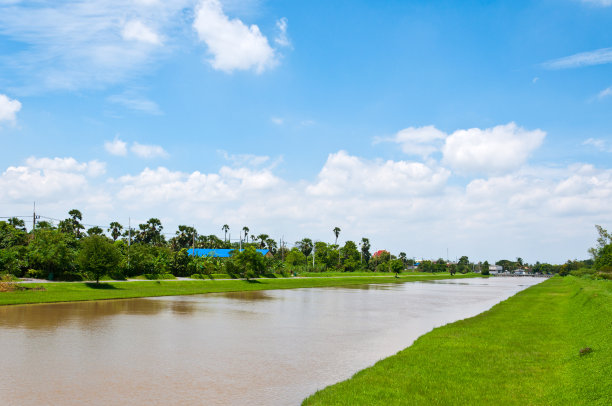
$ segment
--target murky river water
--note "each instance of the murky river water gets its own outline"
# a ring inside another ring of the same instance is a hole
[[[0,404],[8,405],[295,405],[312,392],[350,376],[354,373],[410,345],[414,339],[435,327],[480,313],[496,303],[542,280],[534,278],[489,278],[419,283],[365,285],[349,287],[284,290],[58,304],[0,307]]]

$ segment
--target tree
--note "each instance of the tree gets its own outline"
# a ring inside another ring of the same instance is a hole
[[[407,262],[407,256],[405,252],[400,252],[399,254],[399,258],[405,266]]]
[[[346,241],[344,246],[340,250],[341,255],[342,259],[342,265],[345,271],[350,272],[355,271],[359,267],[360,263],[360,254],[357,248],[357,245],[352,241]]]
[[[161,232],[163,229],[163,227],[160,220],[156,218],[150,218],[147,223],[139,225],[139,232],[136,234],[135,239],[136,242],[158,246],[165,244],[165,239]]]
[[[405,269],[404,264],[404,262],[400,259],[395,259],[391,261],[390,261],[389,265],[390,271],[395,273],[397,278],[401,272]]]
[[[467,256],[462,256],[459,260],[456,268],[459,272],[463,273],[467,273],[469,270],[469,260]]]
[[[335,227],[333,230],[333,232],[335,236],[335,245],[337,245],[337,241],[340,233],[341,231],[342,230],[338,227]]]
[[[16,217],[10,217],[7,222],[17,230],[26,231],[25,222],[23,219],[20,219]]]
[[[123,230],[123,226],[120,223],[116,222],[111,222],[107,231],[110,232],[113,241],[116,241],[121,235],[121,231]]]
[[[259,241],[259,247],[260,249],[264,249],[266,246],[268,239],[270,238],[269,235],[265,234],[261,234],[257,236],[257,240]]]
[[[120,260],[120,254],[118,249],[105,237],[98,235],[91,235],[81,240],[81,248],[77,257],[77,261],[82,270],[91,273],[98,283],[101,276],[109,273],[116,269]]]
[[[369,251],[371,247],[369,239],[364,237],[361,241],[361,250],[362,256],[365,261],[366,265],[369,261],[371,256],[370,251]]]
[[[98,226],[93,226],[87,230],[87,234],[90,236],[95,235],[103,236],[104,232],[103,233],[103,229]]]
[[[28,246],[27,258],[30,267],[34,269],[42,271],[50,278],[60,278],[66,274],[70,274],[73,269],[75,251],[73,247],[75,239],[71,234],[67,234],[57,230],[52,230],[44,229],[36,231],[35,236]],[[69,275],[64,276],[71,277]]]
[[[243,230],[245,239],[248,244],[248,234],[250,230],[249,229],[247,226],[244,226],[242,230]]]
[[[227,234],[230,229],[230,227],[226,224],[225,223],[222,227],[222,232],[223,230],[225,234],[224,239],[224,241],[227,241]]]
[[[82,235],[81,230],[84,230],[84,227],[81,223],[82,219],[82,215],[80,211],[76,209],[71,209],[68,213],[70,217],[64,220],[60,221],[58,228],[61,231],[68,234],[73,234],[78,240]]]
[[[174,243],[177,249],[188,248],[192,245],[195,238],[196,232],[196,228],[184,225],[179,225],[178,229],[175,233],[175,237],[173,237]]]
[[[480,268],[481,270],[481,274],[484,275],[489,275],[489,265],[488,261],[485,260],[482,264]]]
[[[251,246],[248,246],[241,251],[236,250],[232,251],[232,255],[229,261],[226,262],[226,269],[230,275],[236,275],[248,279],[261,276],[265,273],[265,259],[262,254],[256,251],[255,247]]]
[[[55,228],[51,222],[42,220],[36,223],[36,225],[35,229],[38,230],[51,230],[55,229]]]
[[[289,265],[294,266],[306,265],[307,258],[306,257],[302,251],[296,247],[293,247],[287,254],[285,258],[285,262]]]
[[[597,260],[599,256],[603,253],[603,249],[608,245],[612,244],[612,235],[605,229],[598,225],[595,226],[598,232],[598,236],[597,243],[596,247],[590,248],[588,251],[592,256],[595,261]]]
[[[311,239],[307,238],[303,238],[302,240],[296,242],[295,244],[298,249],[306,256],[308,257],[311,253],[313,248],[313,243]]]

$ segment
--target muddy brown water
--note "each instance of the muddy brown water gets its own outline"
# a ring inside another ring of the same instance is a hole
[[[7,405],[294,405],[316,390],[349,377],[356,372],[408,346],[419,336],[437,326],[478,314],[528,286],[541,282],[538,278],[490,278],[396,284],[374,284],[357,286],[210,294],[205,295],[0,307],[0,404]]]

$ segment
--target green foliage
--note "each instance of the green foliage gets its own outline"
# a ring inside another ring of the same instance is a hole
[[[306,265],[307,261],[306,255],[299,249],[297,247],[293,247],[287,254],[285,258],[285,263],[286,263],[291,266],[293,266]]]
[[[401,273],[405,268],[404,263],[401,259],[394,259],[389,262],[389,267],[391,272],[397,274]]]
[[[480,267],[482,276],[483,275],[489,275],[490,273],[489,269],[489,265],[488,261],[484,261]]]
[[[601,248],[598,252],[598,256],[597,256],[593,265],[595,269],[599,270],[603,270],[607,268],[612,268],[612,244],[608,244]]]
[[[257,249],[252,246],[248,246],[240,252],[236,250],[232,252],[232,255],[226,263],[226,270],[228,274],[237,276],[248,279],[263,276],[266,270],[264,256],[255,250]]]
[[[72,274],[74,271],[74,261],[76,253],[75,248],[75,241],[73,235],[64,233],[58,230],[51,230],[43,229],[35,232],[34,237],[28,247],[27,260],[30,267],[44,272],[46,277],[58,279],[62,279],[62,274]]]
[[[98,284],[101,277],[117,269],[120,261],[120,253],[116,246],[107,238],[99,235],[93,235],[82,239],[80,244],[81,248],[77,258],[77,262],[83,271],[90,273],[94,277]]]
[[[302,240],[296,242],[295,244],[298,249],[307,257],[310,256],[311,253],[313,249],[314,245],[311,239],[307,238],[303,238]]]

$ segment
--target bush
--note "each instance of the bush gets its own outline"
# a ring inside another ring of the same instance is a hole
[[[30,269],[26,272],[25,277],[29,278],[38,279],[46,279],[47,275],[44,271],[40,270]]]
[[[146,274],[144,275],[146,279],[151,280],[159,280],[176,279],[176,277],[174,275],[166,273],[162,274],[161,273],[159,274]]]

